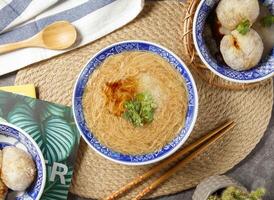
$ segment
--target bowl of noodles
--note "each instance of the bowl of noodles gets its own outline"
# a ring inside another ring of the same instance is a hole
[[[157,44],[145,41],[125,41],[113,44],[101,50],[92,57],[80,73],[75,85],[73,96],[73,107],[74,117],[78,128],[83,138],[92,149],[102,156],[110,160],[121,164],[132,165],[141,165],[150,164],[161,160],[169,156],[181,147],[187,139],[191,132],[196,120],[198,109],[198,96],[196,86],[193,78],[190,72],[182,60],[169,50]]]

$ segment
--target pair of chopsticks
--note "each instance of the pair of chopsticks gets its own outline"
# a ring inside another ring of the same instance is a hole
[[[148,171],[142,175],[136,177],[130,182],[122,187],[118,190],[107,197],[103,200],[113,200],[124,194],[135,186],[139,184],[161,170],[165,167],[171,163],[188,154],[188,155],[172,167],[166,172],[137,195],[133,200],[138,200],[142,198],[155,189],[174,174],[180,169],[185,166],[189,163],[200,154],[204,153],[207,148],[235,126],[235,121],[229,121],[224,124],[218,128],[210,132],[193,143],[182,149],[178,151],[170,157],[165,160],[159,164],[153,167]]]

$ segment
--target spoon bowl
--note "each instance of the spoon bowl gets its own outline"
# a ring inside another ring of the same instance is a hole
[[[68,22],[66,21],[60,21],[52,24],[48,26],[40,32],[40,35],[44,45],[44,47],[49,49],[56,50],[60,50],[68,48],[72,46],[75,42],[77,38],[77,32],[74,26]]]

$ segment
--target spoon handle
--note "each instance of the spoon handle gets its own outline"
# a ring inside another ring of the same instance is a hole
[[[1,54],[13,51],[19,49],[24,48],[29,46],[29,43],[26,41],[22,41],[18,42],[12,43],[1,45],[0,46],[0,54]]]

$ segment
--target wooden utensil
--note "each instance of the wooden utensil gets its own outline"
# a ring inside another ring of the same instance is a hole
[[[46,27],[38,33],[32,37],[28,39],[18,42],[2,45],[0,47],[0,54],[9,52],[18,49],[29,47],[40,47],[55,50],[60,50],[68,48],[74,44],[77,38],[77,32],[75,27],[70,23],[66,21],[59,21],[54,23],[53,23]]]
[[[206,150],[208,146],[213,143],[222,136],[228,131],[236,125],[233,121],[229,121],[218,128],[212,131],[199,139],[193,143],[177,152],[159,164],[153,167],[148,171],[142,175],[135,178],[130,182],[115,192],[108,196],[105,200],[113,200],[126,192],[150,177],[154,174],[158,172],[162,169],[183,156],[189,153],[199,146],[201,146],[197,150],[192,153],[178,163],[172,168],[155,181],[148,187],[146,188],[135,197],[135,200],[140,199],[160,185],[163,182],[180,169]]]

